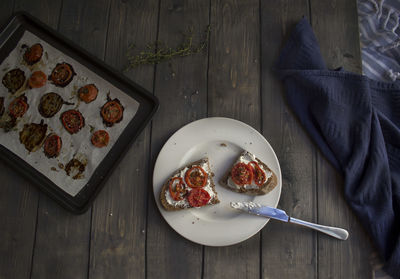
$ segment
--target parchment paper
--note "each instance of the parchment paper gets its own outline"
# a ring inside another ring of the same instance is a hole
[[[4,97],[5,113],[7,113],[9,104],[17,96],[24,94],[28,100],[29,108],[25,115],[19,119],[17,126],[11,131],[7,133],[0,129],[0,144],[20,157],[70,195],[75,196],[86,184],[99,164],[104,158],[138,110],[139,103],[123,92],[73,59],[67,56],[30,32],[25,31],[17,46],[3,62],[0,66],[1,80],[5,73],[14,68],[19,68],[25,72],[26,79],[28,79],[33,71],[42,70],[48,77],[57,63],[67,62],[71,64],[76,74],[70,84],[64,88],[57,87],[48,81],[42,88],[30,89],[25,86],[14,95],[10,94],[4,85],[0,84],[0,96]],[[42,147],[35,152],[28,152],[19,139],[19,133],[27,123],[39,123],[43,119],[48,126],[48,133],[54,132],[62,138],[62,148],[59,157],[50,159],[45,156]],[[112,127],[106,127],[100,115],[100,109],[107,101],[107,92],[111,99],[118,98],[124,107],[123,120]],[[45,118],[41,116],[38,110],[40,99],[43,95],[50,92],[54,92],[60,95],[65,101],[73,103],[75,105],[63,105],[60,111],[51,118]],[[67,132],[60,121],[60,116],[65,110],[76,109],[82,113],[85,119],[85,126],[77,133],[72,135]],[[33,66],[27,66],[23,60],[23,54],[26,49],[22,47],[24,44],[30,46],[39,42],[43,47],[43,53],[42,60]],[[72,179],[63,168],[73,157],[83,161],[88,161],[82,177],[78,179]],[[80,101],[77,92],[80,87],[93,82],[99,90],[96,100],[88,104]],[[90,140],[93,132],[101,129],[106,130],[110,136],[110,141],[107,147],[99,148],[93,146]]]

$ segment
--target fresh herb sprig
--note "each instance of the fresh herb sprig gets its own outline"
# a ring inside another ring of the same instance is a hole
[[[196,46],[193,42],[193,28],[189,28],[186,32],[183,33],[183,43],[175,48],[170,47],[164,43],[159,41],[152,43],[147,44],[145,50],[141,51],[136,54],[133,53],[135,49],[135,45],[132,45],[129,47],[127,52],[128,64],[125,71],[135,68],[141,65],[150,64],[157,64],[164,61],[170,60],[177,57],[183,57],[200,53],[207,48],[209,39],[209,35],[211,30],[210,26],[207,26],[204,39]]]

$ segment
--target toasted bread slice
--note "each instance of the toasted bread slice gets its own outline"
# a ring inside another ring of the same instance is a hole
[[[160,198],[161,203],[167,211],[172,211],[181,210],[194,207],[189,203],[188,198],[190,193],[194,188],[189,187],[185,179],[185,175],[187,171],[196,166],[200,166],[207,174],[207,181],[204,187],[199,187],[205,191],[211,196],[207,203],[203,206],[216,204],[220,202],[217,193],[215,189],[215,185],[213,181],[213,174],[210,167],[209,162],[207,157],[202,159],[191,163],[174,172],[167,180],[161,189]],[[182,195],[182,200],[177,201],[173,199],[170,193],[169,188],[170,181],[177,177],[181,177],[183,182],[186,194]]]
[[[268,193],[274,189],[278,185],[277,177],[273,171],[263,162],[259,159],[253,154],[247,151],[243,151],[240,155],[236,161],[222,178],[219,182],[221,186],[222,186],[230,190],[235,192],[242,193],[250,195],[264,195]],[[251,184],[238,185],[232,180],[231,176],[231,172],[234,166],[238,163],[243,163],[247,164],[252,161],[257,162],[261,169],[265,172],[266,178],[265,182],[261,185],[256,185],[253,180]]]

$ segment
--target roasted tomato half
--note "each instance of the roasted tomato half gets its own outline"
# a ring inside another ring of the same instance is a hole
[[[79,160],[75,158],[74,158],[70,160],[65,167],[66,174],[69,176],[72,176],[73,179],[77,179],[82,178],[82,175],[85,170],[85,164],[84,164]]]
[[[37,150],[41,145],[46,135],[47,129],[47,124],[43,124],[43,120],[38,124],[35,123],[25,124],[22,131],[20,133],[20,141],[25,147],[28,151],[33,152]]]
[[[58,157],[59,154],[61,150],[62,144],[62,142],[61,137],[60,137],[56,134],[52,134],[48,135],[44,143],[44,152],[47,158],[53,158]]]
[[[24,84],[26,79],[24,71],[21,70],[17,68],[7,72],[4,76],[2,80],[3,85],[7,88],[9,92],[13,94],[19,90]]]
[[[99,130],[95,132],[94,132],[91,138],[91,141],[93,145],[100,148],[108,145],[110,137],[109,136],[108,132],[104,130]]]
[[[188,186],[192,188],[200,188],[205,186],[207,182],[208,176],[204,169],[199,166],[194,166],[187,171],[186,170],[185,177],[185,181]]]
[[[253,169],[248,164],[242,163],[238,163],[233,166],[233,167],[231,171],[231,177],[233,181],[236,185],[243,186],[247,184],[251,184],[253,177]]]
[[[265,172],[264,172],[256,161],[251,161],[249,164],[253,171],[253,179],[256,185],[261,186],[266,182],[266,176]]]
[[[60,117],[62,123],[64,127],[70,134],[74,134],[80,131],[80,129],[85,126],[83,125],[85,124],[83,115],[78,111],[76,110],[70,110],[63,112]]]
[[[23,56],[24,61],[29,65],[33,65],[38,62],[39,62],[43,54],[43,47],[40,45],[42,44],[37,43],[28,48],[25,52]]]
[[[21,95],[13,100],[9,105],[8,108],[8,112],[10,116],[16,118],[21,117],[25,114],[29,107],[28,103],[27,102],[27,98],[25,95]]]
[[[63,104],[73,105],[73,103],[69,103],[64,101],[61,96],[56,93],[52,92],[44,94],[41,98],[38,109],[40,114],[44,117],[47,118],[53,117],[61,108]]]
[[[98,92],[98,91],[97,87],[93,84],[89,84],[82,87],[78,90],[79,98],[86,103],[89,103],[93,101],[97,98]]]
[[[72,66],[70,64],[63,62],[65,63],[60,63],[56,65],[56,66],[53,70],[49,78],[56,86],[63,87],[67,86],[72,80],[75,73]]]
[[[39,88],[45,85],[47,81],[47,77],[45,73],[41,71],[36,71],[34,72],[33,72],[28,81],[28,84],[29,88]]]
[[[175,201],[179,201],[183,199],[187,191],[184,183],[182,178],[180,177],[173,177],[169,182],[169,192],[171,196]]]
[[[103,119],[104,124],[108,127],[112,127],[115,123],[119,123],[122,120],[123,116],[124,107],[123,107],[118,99],[112,99],[114,100],[110,100],[102,106],[100,113],[100,114]]]
[[[197,188],[191,190],[188,196],[188,200],[189,204],[193,207],[200,207],[206,205],[209,201],[211,197],[207,191],[201,188]]]

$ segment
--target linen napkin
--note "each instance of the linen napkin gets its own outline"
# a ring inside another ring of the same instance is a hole
[[[376,80],[387,81],[394,81],[400,78],[400,0],[358,0],[357,2],[362,60],[363,73],[367,76]]]
[[[285,84],[287,102],[322,152],[338,171],[344,175],[344,194],[346,199],[372,237],[385,262],[385,270],[395,278],[400,278],[400,137],[400,86],[394,83],[378,82],[363,76],[339,69],[334,71],[327,69],[320,52],[318,43],[309,24],[306,19],[301,19],[285,46],[277,64],[277,72]]]

